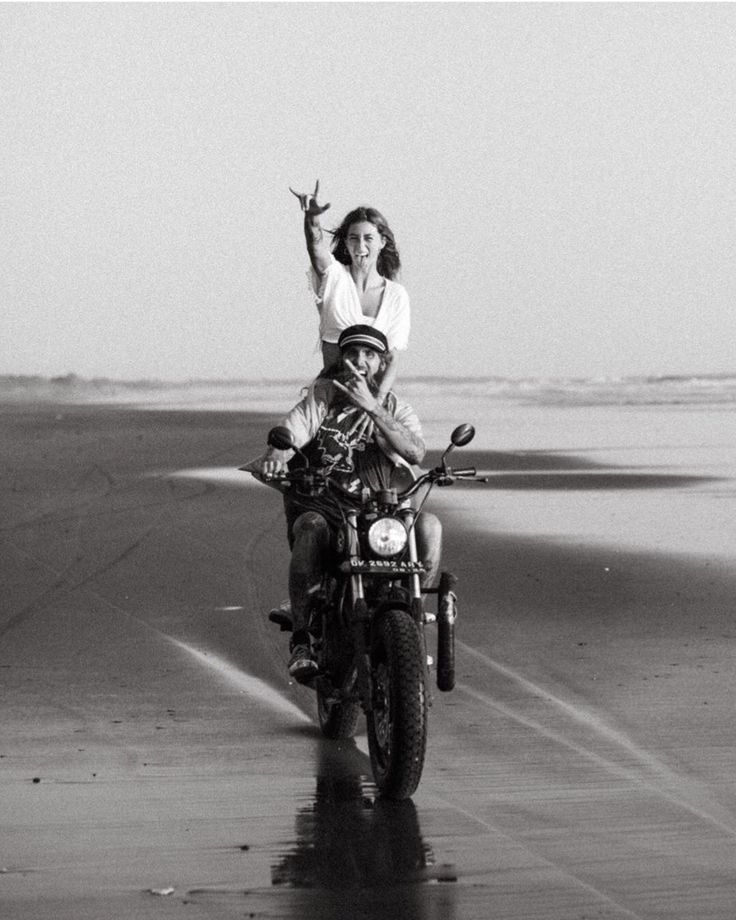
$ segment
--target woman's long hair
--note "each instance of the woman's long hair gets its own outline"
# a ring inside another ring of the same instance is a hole
[[[349,266],[352,262],[346,246],[346,242],[348,231],[351,225],[366,221],[374,225],[385,242],[385,244],[378,257],[376,266],[379,274],[391,280],[395,280],[401,268],[400,258],[393,233],[383,215],[373,207],[357,207],[346,216],[337,230],[333,232],[332,252],[338,262]]]

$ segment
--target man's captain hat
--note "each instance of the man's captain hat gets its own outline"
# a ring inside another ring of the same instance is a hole
[[[351,346],[358,345],[364,345],[371,348],[379,354],[384,354],[388,352],[388,343],[385,335],[380,331],[371,326],[362,324],[359,324],[348,327],[341,332],[338,341],[338,345],[341,351]]]

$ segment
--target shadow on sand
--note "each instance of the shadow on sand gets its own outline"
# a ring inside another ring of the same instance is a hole
[[[447,462],[456,468],[475,467],[480,475],[488,476],[488,482],[457,481],[454,488],[502,490],[557,490],[568,491],[649,489],[674,488],[720,481],[719,477],[671,472],[649,468],[619,467],[599,463],[577,455],[542,451],[508,452],[462,450],[452,453]],[[426,468],[439,463],[440,453],[430,452],[424,462]]]

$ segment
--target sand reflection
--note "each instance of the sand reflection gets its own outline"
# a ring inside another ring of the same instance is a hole
[[[272,885],[288,887],[299,894],[298,915],[305,918],[318,916],[327,920],[383,916],[399,916],[408,920],[451,920],[455,916],[454,899],[457,878],[454,867],[438,863],[430,847],[422,837],[417,809],[412,801],[390,802],[379,798],[367,775],[368,760],[354,745],[319,742],[315,800],[299,810],[296,816],[296,843],[272,868]]]

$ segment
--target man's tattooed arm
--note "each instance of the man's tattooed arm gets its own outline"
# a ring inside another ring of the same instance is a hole
[[[417,464],[421,463],[426,452],[426,447],[422,438],[413,432],[398,420],[382,406],[379,405],[368,413],[394,450],[408,463]]]

